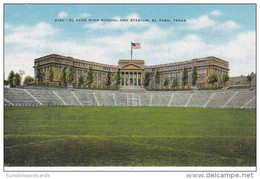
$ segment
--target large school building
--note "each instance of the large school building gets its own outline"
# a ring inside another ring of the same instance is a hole
[[[34,69],[37,63],[41,70],[41,77],[43,82],[48,83],[49,81],[49,73],[51,66],[54,73],[54,77],[53,82],[58,84],[61,82],[60,78],[60,74],[64,67],[68,69],[71,65],[75,72],[74,83],[76,84],[80,75],[82,75],[85,80],[90,67],[91,66],[94,72],[94,81],[92,85],[98,87],[103,87],[106,85],[106,81],[108,72],[112,73],[113,83],[115,83],[115,73],[119,70],[122,75],[121,86],[135,85],[136,86],[142,86],[144,82],[144,78],[145,72],[149,72],[151,80],[150,85],[155,85],[155,74],[158,70],[161,77],[161,86],[167,77],[170,83],[169,86],[171,86],[174,79],[176,78],[178,81],[178,85],[181,86],[182,84],[182,77],[183,69],[186,67],[188,71],[188,87],[192,82],[192,70],[196,65],[198,74],[197,86],[201,87],[209,87],[208,78],[211,73],[216,73],[221,82],[221,77],[225,74],[229,74],[229,62],[219,58],[212,56],[204,58],[198,58],[185,61],[163,64],[150,66],[146,66],[144,60],[130,59],[123,59],[118,61],[118,65],[111,65],[99,63],[94,62],[55,54],[51,54],[46,56],[41,57],[34,60]]]

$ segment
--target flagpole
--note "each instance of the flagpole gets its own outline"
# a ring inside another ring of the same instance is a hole
[[[131,42],[131,61],[132,59],[132,40]]]

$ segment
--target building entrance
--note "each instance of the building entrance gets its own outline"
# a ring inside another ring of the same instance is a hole
[[[142,82],[142,73],[138,72],[122,72],[122,80],[121,84],[124,86],[141,86]]]

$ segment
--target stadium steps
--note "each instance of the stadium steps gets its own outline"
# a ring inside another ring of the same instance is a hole
[[[243,107],[246,103],[244,102],[247,102],[252,99],[255,95],[255,92],[253,91],[238,91],[238,92],[232,99],[225,107],[226,108],[239,108]]]
[[[117,101],[117,106],[127,106],[127,101],[128,97],[127,99],[127,93],[115,93],[115,97]]]
[[[256,107],[256,97],[254,97],[251,99],[243,106],[242,107],[246,109],[255,109]]]
[[[96,104],[93,94],[93,92],[85,90],[75,90],[75,94],[79,97],[78,98],[83,106],[97,106],[97,102]]]
[[[115,92],[95,90],[86,90],[76,89],[72,90],[62,89],[48,89],[40,88],[42,89],[28,88],[24,89],[18,88],[4,88],[4,106],[38,106],[42,105],[47,106],[55,105],[59,106],[61,105],[104,106],[149,106],[172,107],[192,107],[227,108],[243,108],[256,109],[256,97],[255,90],[251,91],[247,89],[235,90],[230,89],[225,91],[218,90],[196,91],[172,91],[168,92],[164,91],[157,92],[153,91],[148,91],[145,93],[131,93]]]
[[[111,92],[98,92],[96,93],[95,94],[95,95],[98,101],[100,106],[115,106],[115,104],[113,96]]]
[[[204,106],[209,99],[210,97],[213,93],[212,91],[195,91],[194,90],[193,95],[189,103],[188,107],[204,107]]]
[[[157,106],[166,107],[169,102],[169,101],[171,98],[171,93],[158,92],[156,93],[157,92],[152,92],[151,95],[153,96],[152,99],[151,106]]]
[[[122,86],[124,87],[120,88],[119,92],[126,93],[144,93],[147,91],[145,89],[139,86]]]
[[[141,106],[141,100],[140,93],[135,94],[133,93],[128,94],[130,93],[126,94],[127,102],[127,104],[125,105],[130,106],[134,106],[132,107],[137,106]]]
[[[168,106],[171,107],[185,107],[188,101],[192,94],[191,92],[172,92],[174,93],[171,101]]]
[[[141,94],[140,97],[140,106],[150,106],[151,96],[152,98],[151,93],[144,93],[146,94]]]
[[[63,105],[63,104],[55,95],[52,91],[52,90],[36,89],[26,89],[26,90],[45,106],[52,105]]]
[[[210,101],[207,106],[207,107],[212,108],[222,108],[235,93],[237,91],[226,90],[228,91],[217,91],[214,96]]]
[[[22,89],[18,88],[4,88],[4,98],[6,99],[5,102],[6,106],[13,104],[15,106],[25,106],[29,105],[36,106],[40,104],[34,100],[27,92]],[[9,101],[10,103],[6,102]]]
[[[80,105],[80,104],[76,98],[72,93],[72,91],[68,90],[55,90],[55,93],[62,99],[63,99],[66,104],[69,105],[75,106]]]

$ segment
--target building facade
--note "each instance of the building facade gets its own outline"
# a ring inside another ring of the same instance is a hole
[[[221,77],[225,74],[229,74],[229,62],[219,58],[211,56],[204,58],[199,58],[186,61],[150,66],[146,66],[144,60],[135,60],[125,59],[119,60],[118,65],[111,65],[93,62],[85,60],[75,59],[77,58],[63,56],[55,54],[51,54],[46,56],[38,58],[34,60],[34,69],[38,63],[41,73],[41,78],[44,83],[49,83],[49,72],[52,67],[54,75],[53,83],[59,84],[61,82],[60,78],[60,74],[64,68],[68,69],[69,67],[73,67],[75,75],[73,83],[76,84],[81,74],[86,82],[87,75],[91,65],[94,73],[94,81],[92,85],[98,87],[102,87],[106,86],[106,82],[108,73],[111,73],[112,77],[112,84],[116,83],[115,75],[118,70],[120,70],[121,76],[121,86],[128,85],[133,85],[142,86],[144,83],[144,76],[147,71],[150,75],[150,86],[156,85],[155,80],[155,74],[157,70],[161,78],[160,85],[163,85],[166,78],[170,81],[168,86],[172,85],[174,79],[178,79],[178,85],[182,86],[183,69],[187,67],[188,75],[188,82],[187,86],[191,86],[192,82],[192,68],[197,67],[198,76],[197,85],[200,87],[209,87],[208,77],[212,73],[216,73],[218,77],[218,84],[221,80]]]

